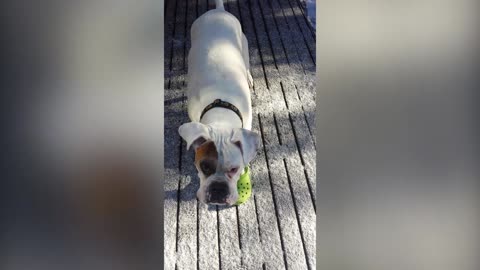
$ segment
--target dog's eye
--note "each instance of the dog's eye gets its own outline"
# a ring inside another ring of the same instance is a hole
[[[209,175],[213,174],[215,170],[214,169],[211,163],[207,162],[201,162],[200,164],[200,168],[205,175]]]
[[[236,168],[231,168],[229,171],[230,174],[234,174],[238,171],[238,167],[234,167]]]

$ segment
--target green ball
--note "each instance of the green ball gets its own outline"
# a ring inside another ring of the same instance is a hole
[[[240,178],[237,183],[237,189],[239,197],[235,205],[239,205],[247,201],[250,197],[252,192],[252,189],[249,172],[249,166],[245,167],[243,172],[240,176]]]

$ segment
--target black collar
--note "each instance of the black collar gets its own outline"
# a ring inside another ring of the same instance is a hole
[[[242,123],[242,129],[243,127],[243,119],[241,114],[237,107],[230,103],[225,101],[222,101],[221,99],[217,99],[211,103],[207,106],[205,107],[201,114],[200,119],[201,120],[205,113],[211,109],[218,107],[229,109],[236,113],[239,117]]]

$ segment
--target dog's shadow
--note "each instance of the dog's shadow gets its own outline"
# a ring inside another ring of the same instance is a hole
[[[165,191],[165,200],[170,200],[187,201],[196,200],[196,192],[199,186],[198,179],[192,179],[185,187],[178,189]],[[184,181],[189,177],[183,176],[181,176],[181,180],[179,181]],[[194,178],[190,175],[190,179]]]

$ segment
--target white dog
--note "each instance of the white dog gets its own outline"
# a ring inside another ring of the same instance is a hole
[[[252,111],[249,85],[253,85],[249,69],[248,44],[245,36],[242,32],[240,22],[231,14],[225,11],[222,0],[216,0],[216,9],[207,12],[201,16],[193,23],[191,31],[191,47],[188,60],[188,113],[192,122],[184,124],[179,128],[179,133],[187,143],[187,149],[193,146],[195,150],[195,163],[200,180],[200,187],[197,193],[198,199],[204,203],[233,205],[238,200],[237,182],[243,169],[255,157],[259,144],[259,135],[250,131],[252,124]]]

